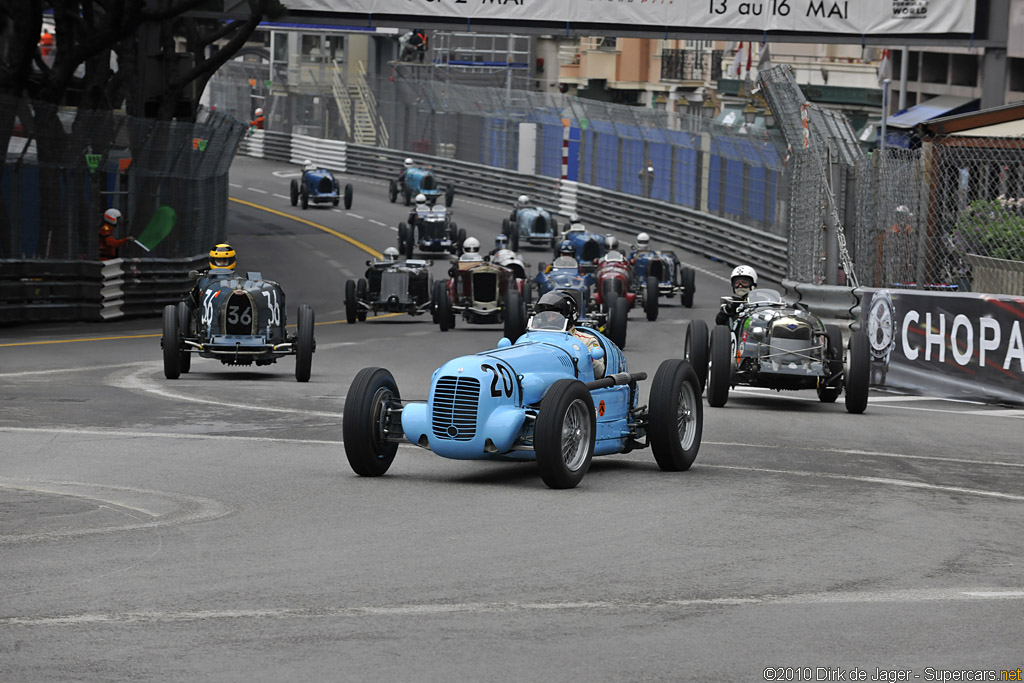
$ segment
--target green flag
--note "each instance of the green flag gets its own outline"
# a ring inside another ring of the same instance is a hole
[[[176,223],[176,213],[170,206],[162,205],[157,210],[143,231],[136,239],[136,244],[149,251],[154,248],[170,234]]]

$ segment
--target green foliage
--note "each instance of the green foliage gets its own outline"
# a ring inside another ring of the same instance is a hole
[[[951,235],[954,249],[961,255],[969,253],[1009,260],[1024,261],[1024,199],[1007,199],[1000,197],[996,200],[976,200],[961,214]]]

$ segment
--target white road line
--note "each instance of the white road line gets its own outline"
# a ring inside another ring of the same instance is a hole
[[[250,187],[245,188],[247,189],[254,192],[262,194],[267,194],[270,193],[266,190],[265,190],[258,188]]]
[[[867,451],[863,450],[796,446],[788,444],[776,444],[705,441],[701,444],[715,446],[752,448],[757,449],[783,449],[789,451],[797,450],[818,453],[831,453],[848,455],[943,462],[981,466],[990,466],[1024,468],[1024,462],[1016,462],[977,460],[936,456],[929,456],[884,452]]]
[[[244,187],[240,184],[234,183],[230,183],[229,181],[229,186],[232,187],[237,188],[241,188]]]
[[[1024,591],[1015,590],[962,589],[915,589],[883,591],[806,593],[786,596],[771,595],[755,596],[743,595],[706,598],[676,599],[655,596],[648,599],[535,601],[527,602],[522,601],[333,606],[322,605],[306,608],[256,608],[107,612],[41,616],[12,616],[0,618],[1,626],[93,626],[103,624],[173,623],[234,619],[286,619],[379,618],[477,614],[482,615],[503,615],[527,612],[626,612],[662,610],[687,610],[712,606],[746,608],[765,606],[825,606],[849,604],[904,604],[928,602],[962,602],[984,600],[1019,600],[1024,598]]]
[[[872,392],[868,407],[877,403],[888,408],[894,409],[941,413],[970,416],[980,416],[1024,419],[1024,410],[1018,409],[960,410],[910,406],[899,404],[901,399],[906,399],[914,402],[921,401],[939,401],[955,403],[965,403],[971,405],[986,405],[980,402],[940,397],[897,397],[894,401],[892,397],[879,396]],[[760,387],[745,387],[733,389],[731,393],[753,396],[771,396],[780,400],[800,401],[818,403],[820,399],[809,397],[788,395],[778,393],[771,389]]]
[[[347,212],[346,216],[347,215],[354,218],[362,220],[365,217],[351,212]]]
[[[390,228],[391,230],[396,232],[398,231],[398,227],[396,226],[390,226]]]
[[[382,227],[386,227],[388,225],[385,223],[381,222],[374,219],[369,219],[369,223],[370,221],[371,223]]]
[[[286,200],[290,200],[290,198],[291,197],[280,194],[275,193],[271,196],[278,198]]]
[[[75,436],[93,436],[109,438],[113,437],[167,439],[243,441],[278,443],[325,445],[336,446],[342,445],[342,441],[306,439],[296,439],[265,437],[259,437],[240,435],[223,435],[159,432],[85,429],[79,428],[72,429],[66,428],[35,428],[0,426],[0,433],[30,433]]]
[[[57,374],[76,372],[117,369],[123,369],[134,366],[144,366],[149,364],[153,361],[141,361],[143,362],[125,363],[110,365],[91,366],[68,368],[63,368],[44,370],[26,371],[0,374],[0,379],[27,376]]]
[[[341,413],[333,413],[300,409],[280,408],[249,403],[235,403],[226,401],[206,399],[177,393],[155,386],[147,379],[142,377],[142,373],[153,372],[153,370],[144,367],[127,375],[123,378],[112,382],[112,386],[157,395],[171,400],[228,407],[254,411],[270,412],[325,417],[338,420],[342,417]]]

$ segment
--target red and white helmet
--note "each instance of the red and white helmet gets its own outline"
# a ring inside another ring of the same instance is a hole
[[[112,208],[107,210],[104,214],[104,221],[105,223],[115,227],[119,225],[120,221],[122,215],[120,211],[114,208]]]
[[[261,108],[256,108],[255,113],[256,117],[261,116],[264,114],[264,110]]]

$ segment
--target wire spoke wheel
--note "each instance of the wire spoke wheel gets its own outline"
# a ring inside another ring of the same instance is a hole
[[[582,400],[576,399],[570,404],[563,420],[561,448],[563,462],[568,470],[574,472],[578,470],[586,459],[589,448],[591,427],[587,407]]]

